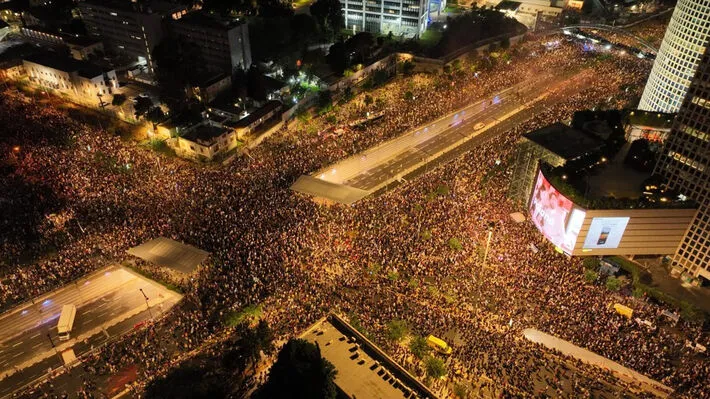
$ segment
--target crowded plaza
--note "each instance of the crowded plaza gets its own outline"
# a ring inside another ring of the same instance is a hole
[[[138,376],[130,387],[138,395],[146,384],[197,353],[218,356],[221,341],[232,332],[222,323],[226,314],[257,303],[280,341],[293,337],[331,311],[357,321],[376,343],[419,378],[426,373],[406,345],[387,339],[387,323],[403,319],[413,336],[452,336],[454,340],[447,378],[430,382],[440,397],[451,397],[455,384],[476,385],[484,376],[497,397],[607,397],[621,397],[635,387],[607,372],[525,341],[521,331],[533,327],[595,352],[673,388],[678,397],[709,398],[710,362],[684,346],[685,341],[709,343],[707,333],[697,324],[682,320],[672,328],[647,329],[608,310],[619,294],[584,282],[582,260],[557,254],[530,222],[516,223],[508,215],[519,210],[506,199],[516,141],[521,135],[556,121],[569,121],[575,111],[594,108],[617,109],[636,103],[652,64],[647,60],[613,52],[593,51],[561,35],[533,37],[511,48],[462,60],[443,72],[399,76],[384,85],[357,94],[318,116],[302,117],[230,164],[198,164],[159,154],[71,116],[65,111],[9,88],[0,97],[2,222],[0,249],[0,306],[3,310],[68,283],[107,264],[125,261],[127,249],[156,237],[166,237],[209,251],[212,255],[192,279],[177,282],[186,296],[169,314],[82,359],[84,384],[80,392],[57,391],[49,379],[17,395],[23,397],[103,397],[95,382],[130,367]],[[491,94],[549,71],[581,74],[585,82],[573,96],[535,113],[530,119],[447,164],[441,165],[397,188],[349,206],[321,204],[288,189],[297,177],[362,151]],[[631,299],[637,316],[660,326],[666,306],[642,298]],[[350,126],[369,112],[385,115],[363,126]],[[483,254],[490,226],[495,225],[487,254]],[[264,379],[256,373],[248,383],[257,387]],[[453,237],[461,244],[455,248],[448,244]]]

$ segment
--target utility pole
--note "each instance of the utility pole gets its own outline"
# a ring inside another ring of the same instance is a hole
[[[495,222],[489,222],[488,229],[487,241],[484,255],[484,259],[483,261],[484,267],[487,266],[487,260],[490,247],[490,245],[493,233],[493,230],[495,226]]]
[[[144,292],[142,288],[139,288],[139,290],[142,294],[145,300],[147,308],[149,312],[151,320],[152,319],[153,319],[152,311],[149,305],[149,299]]]

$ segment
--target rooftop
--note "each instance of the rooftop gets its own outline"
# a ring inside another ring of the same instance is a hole
[[[224,134],[229,132],[229,129],[224,128],[209,124],[201,124],[188,131],[183,137],[184,139],[195,142],[205,145],[211,145],[212,141],[216,138]]]
[[[600,149],[603,145],[602,141],[583,132],[558,122],[524,135],[524,137],[532,141],[567,160],[572,160],[596,150]]]
[[[245,127],[250,125],[254,122],[282,106],[282,102],[274,100],[270,100],[262,106],[251,113],[247,116],[243,118],[236,122],[235,127]]]
[[[507,11],[515,11],[520,7],[521,3],[517,1],[506,1],[508,0],[500,2],[495,8],[498,10]]]
[[[221,29],[228,30],[243,24],[244,21],[234,18],[226,18],[213,15],[200,11],[195,11],[187,14],[175,22],[177,24],[191,25],[214,29]]]
[[[145,14],[168,14],[175,11],[186,9],[184,5],[162,1],[139,1],[135,2],[128,0],[86,0],[83,2],[79,2],[79,7],[83,4],[120,11]]]
[[[76,60],[72,58],[62,57],[49,53],[39,53],[23,57],[26,61],[45,66],[54,69],[69,73],[77,72],[81,76],[87,78],[93,78],[104,73],[105,69],[91,63],[84,61]]]
[[[318,322],[302,335],[303,339],[315,343],[319,346],[322,356],[333,364],[338,371],[335,378],[335,383],[348,397],[355,398],[387,399],[406,398],[435,398],[435,394],[415,378],[372,343],[364,337],[339,316],[333,314]]]
[[[186,274],[192,273],[196,268],[200,264],[208,257],[209,253],[189,245],[184,244],[164,237],[159,237],[125,251],[129,254],[161,266],[165,266]]]
[[[627,115],[628,123],[634,125],[640,125],[663,129],[671,129],[675,115],[675,114],[662,113],[639,110],[632,110]]]

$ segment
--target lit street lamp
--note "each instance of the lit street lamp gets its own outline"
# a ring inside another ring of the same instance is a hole
[[[145,300],[147,308],[149,312],[151,320],[152,319],[153,319],[152,311],[149,305],[149,299],[144,292],[142,288],[139,288],[139,290],[142,294]]]

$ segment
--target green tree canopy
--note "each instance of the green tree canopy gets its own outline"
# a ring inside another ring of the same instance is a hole
[[[291,339],[284,346],[279,353],[278,357],[270,371],[268,380],[254,396],[258,399],[276,398],[287,399],[334,399],[337,392],[334,379],[337,372],[332,364],[321,356],[319,347],[302,339]]]
[[[344,18],[341,5],[339,0],[318,0],[310,6],[310,13],[318,22],[324,31],[333,33],[337,32],[344,27]]]

